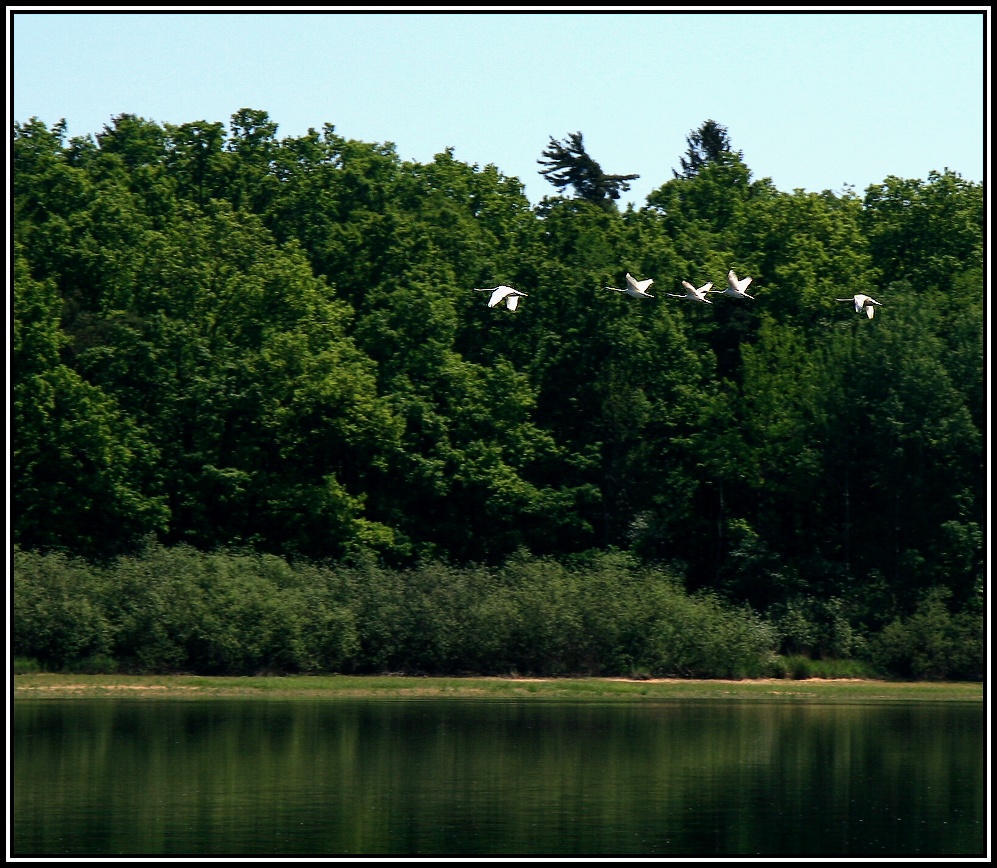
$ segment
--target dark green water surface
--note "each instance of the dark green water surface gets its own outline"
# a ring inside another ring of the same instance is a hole
[[[264,856],[342,855],[984,856],[986,840],[985,708],[981,705],[956,703],[833,705],[755,702],[591,703],[452,700],[280,701],[226,699],[198,700],[18,700],[13,708],[11,741],[12,855]]]

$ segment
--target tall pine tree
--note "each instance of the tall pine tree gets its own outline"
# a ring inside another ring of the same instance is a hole
[[[687,138],[687,156],[679,158],[682,165],[682,172],[673,170],[674,178],[690,178],[698,174],[701,167],[707,162],[719,162],[724,152],[731,150],[727,128],[709,118],[699,129],[692,132]]]
[[[612,200],[618,200],[621,193],[630,189],[629,181],[637,179],[640,175],[606,175],[600,166],[584,149],[581,131],[569,135],[563,143],[551,137],[548,148],[541,153],[545,159],[538,160],[538,164],[547,166],[539,172],[560,191],[570,184],[579,198],[606,207],[612,206]]]

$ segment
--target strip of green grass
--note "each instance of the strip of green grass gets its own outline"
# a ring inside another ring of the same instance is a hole
[[[636,680],[593,678],[526,679],[518,678],[367,676],[216,677],[27,674],[14,676],[14,699],[89,698],[93,697],[194,699],[211,697],[341,699],[373,698],[396,699],[445,698],[563,700],[773,700],[827,703],[916,701],[983,701],[984,685],[980,682],[896,682],[852,679],[762,680],[725,681],[713,680]]]

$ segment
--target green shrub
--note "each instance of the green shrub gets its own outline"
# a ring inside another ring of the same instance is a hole
[[[349,671],[356,667],[360,648],[359,632],[354,612],[343,603],[328,575],[315,572],[315,585],[285,591],[286,633],[284,640],[288,663],[292,670],[308,673],[331,673]]]
[[[814,661],[804,655],[796,654],[786,658],[787,667],[791,677],[796,680],[802,680],[811,677],[813,672],[813,663]]]
[[[945,605],[950,593],[945,588],[932,588],[920,601],[913,615],[905,619],[895,619],[870,641],[868,656],[870,663],[886,674],[907,678],[937,680],[981,680],[984,675],[984,626],[982,614],[968,613],[952,614]]]
[[[203,553],[189,547],[151,545],[138,554],[101,566],[53,553],[14,552],[14,612],[12,638],[15,671],[134,672],[195,672],[204,674],[418,672],[437,674],[644,675],[710,678],[787,677],[862,677],[874,672],[913,678],[982,678],[983,669],[983,613],[950,613],[941,590],[926,596],[910,618],[895,621],[868,641],[853,629],[839,600],[796,599],[767,621],[748,607],[737,608],[711,593],[688,594],[679,579],[662,569],[641,566],[617,552],[590,554],[563,562],[519,552],[497,569],[427,561],[407,570],[387,569],[368,556],[348,564],[291,563],[272,556],[240,552]]]
[[[13,672],[15,676],[19,674],[33,674],[41,671],[41,667],[36,659],[28,657],[15,657],[12,662]]]
[[[201,555],[185,545],[169,548],[150,546],[140,556],[117,559],[104,586],[103,606],[115,628],[114,655],[128,670],[169,672],[190,668],[187,649],[204,601],[195,580]]]
[[[843,659],[862,655],[865,645],[865,637],[852,625],[845,602],[835,597],[825,600],[808,597],[795,597],[769,611],[769,616],[778,633],[780,651],[790,656],[804,655],[812,660],[827,658],[832,659]]]
[[[772,671],[774,677],[789,678],[800,680],[811,678],[867,678],[874,677],[876,673],[865,661],[850,659],[839,660],[826,658],[822,659],[812,659],[804,655],[787,655],[777,657],[773,663]]]
[[[64,672],[75,674],[115,674],[119,668],[117,662],[109,656],[104,654],[94,654],[79,660],[70,662],[63,667]]]
[[[508,639],[509,644],[507,657],[512,667],[520,673],[554,676],[573,672],[585,655],[580,646],[583,629],[578,604],[579,590],[574,572],[551,558],[533,559],[520,555],[510,560],[501,571],[501,580],[512,602],[513,612]]]
[[[112,650],[113,630],[94,593],[101,583],[100,570],[79,559],[70,558],[60,553],[42,554],[15,549],[14,558],[12,651],[17,656],[35,658],[44,669],[59,670],[70,662],[83,659],[95,654],[108,655]]]
[[[731,609],[712,593],[690,597],[675,586],[659,589],[657,612],[658,617],[652,628],[649,665],[652,671],[662,675],[707,678],[734,678],[757,677],[769,674],[774,654],[776,635],[774,628],[749,609]]]

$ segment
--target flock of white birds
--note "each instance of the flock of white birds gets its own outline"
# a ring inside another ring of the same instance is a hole
[[[687,292],[683,294],[665,293],[670,297],[691,300],[709,304],[713,304],[706,296],[710,294],[722,294],[737,298],[754,299],[746,291],[753,279],[752,277],[738,278],[735,272],[732,268],[727,275],[727,287],[722,290],[713,290],[713,282],[708,282],[697,288],[688,281],[684,280],[680,283]],[[495,307],[504,302],[508,310],[513,311],[517,309],[520,298],[528,297],[526,293],[504,284],[490,288],[476,288],[475,292],[489,292],[488,308]],[[625,276],[627,285],[625,288],[605,287],[609,290],[622,293],[641,299],[654,299],[648,291],[654,279],[637,280],[628,271]],[[850,298],[836,299],[836,301],[853,303],[856,313],[865,313],[870,320],[875,316],[875,307],[883,305],[866,294],[857,294]]]

